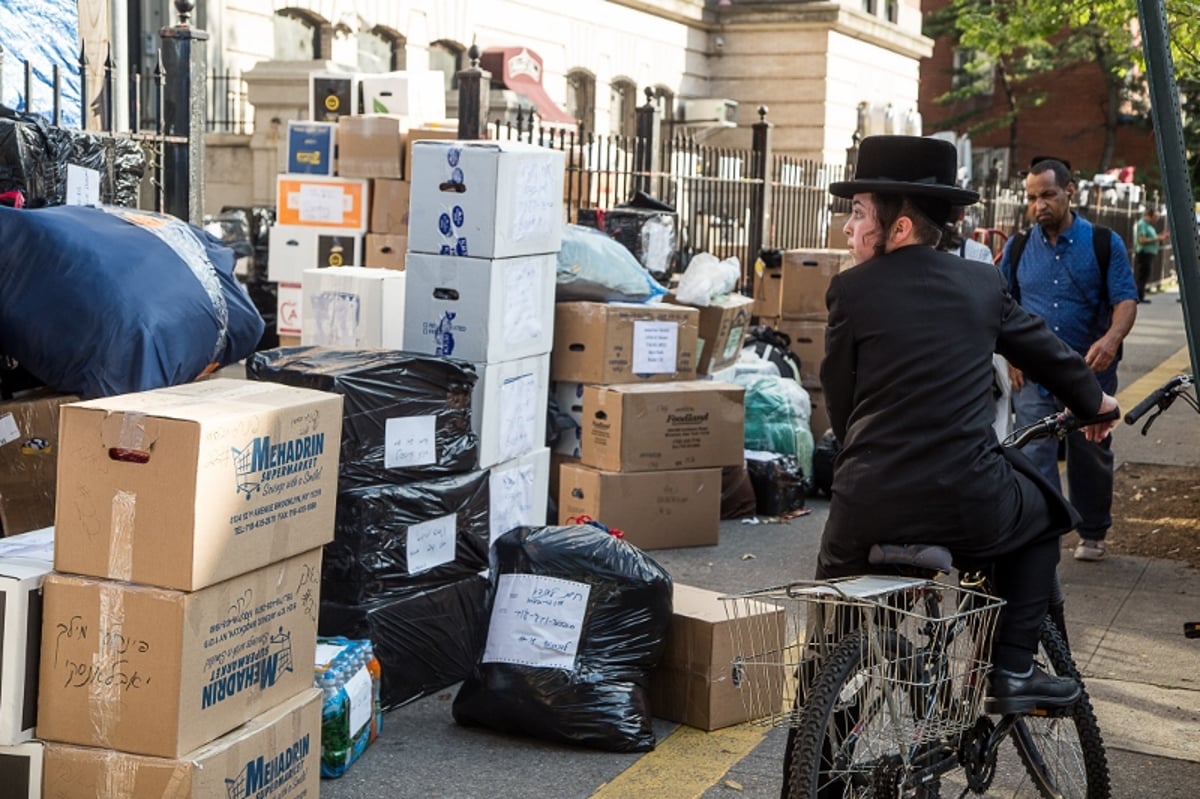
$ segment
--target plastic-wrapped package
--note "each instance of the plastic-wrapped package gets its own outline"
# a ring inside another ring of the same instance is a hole
[[[681,277],[674,293],[677,301],[683,304],[699,307],[707,307],[716,299],[733,291],[740,277],[740,266],[736,256],[722,260],[709,253],[699,253],[692,258]]]
[[[557,255],[556,301],[593,301],[608,302],[619,301],[642,302],[666,293],[665,289],[655,281],[629,250],[600,231],[592,228],[569,224],[564,226],[562,245]]]
[[[473,471],[478,463],[478,440],[471,427],[472,391],[477,378],[472,364],[432,356],[387,350],[349,350],[306,346],[260,351],[246,360],[247,377],[342,394],[345,398],[338,486],[343,489]]]
[[[263,321],[233,274],[233,253],[205,232],[170,216],[109,206],[94,207],[70,206],[20,210],[0,206],[0,352],[10,355],[54,390],[90,398],[146,390],[191,381],[213,366],[228,365],[249,355],[262,335]]]
[[[667,572],[643,551],[594,524],[574,526],[517,528],[501,536],[492,546],[488,630],[483,654],[454,699],[453,715],[459,723],[613,751],[649,751],[655,746],[646,687],[649,672],[661,657],[672,615],[672,582]]]
[[[479,471],[421,481],[377,484],[338,491],[334,539],[323,548],[322,598],[352,604],[410,594],[487,568],[489,537],[489,471]]]
[[[320,770],[321,778],[336,778],[344,774],[382,730],[381,687],[381,667],[369,640],[353,640],[343,637],[319,637],[317,642],[316,663],[314,678],[315,686],[322,689],[321,759]]]
[[[812,477],[814,489],[826,496],[830,496],[833,482],[834,465],[841,445],[831,429],[824,433],[814,448]]]
[[[772,452],[746,451],[746,465],[756,500],[757,514],[765,516],[781,516],[804,507],[809,480],[802,470],[796,457]]]
[[[47,126],[24,122],[18,117],[0,116],[0,192],[19,191],[23,196],[26,204],[32,207],[41,204],[34,201],[47,195],[46,175],[50,170],[50,144],[47,139]]]
[[[745,387],[745,424],[744,441],[746,449],[794,455],[805,475],[811,474],[812,468],[813,438],[809,426],[811,414],[811,400],[807,392],[798,382],[787,378],[748,376],[744,378],[735,378],[734,383]]]
[[[318,628],[320,635],[370,640],[381,667],[381,707],[385,711],[421,698],[463,680],[478,658],[486,631],[486,605],[487,579],[479,575],[473,575],[414,594],[361,605],[348,605],[322,600]]]

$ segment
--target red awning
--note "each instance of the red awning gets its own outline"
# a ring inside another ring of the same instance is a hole
[[[480,57],[480,66],[491,73],[493,83],[501,83],[505,88],[522,96],[534,109],[542,122],[576,126],[576,120],[549,97],[542,85],[542,58],[535,52],[523,47],[500,47],[484,50]]]

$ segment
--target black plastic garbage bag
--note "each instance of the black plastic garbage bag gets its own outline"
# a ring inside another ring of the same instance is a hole
[[[776,453],[757,452],[747,454],[746,464],[754,490],[758,514],[764,516],[781,516],[804,507],[809,482],[795,456]]]
[[[456,722],[611,751],[649,751],[655,743],[646,688],[649,672],[661,657],[672,615],[672,583],[667,572],[644,552],[596,524],[574,526],[517,528],[500,537],[492,547],[488,631],[483,653],[454,700],[453,712]]]

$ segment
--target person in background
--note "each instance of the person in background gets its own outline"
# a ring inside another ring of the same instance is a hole
[[[1015,264],[1011,257],[1015,236],[1008,240],[999,267],[1014,297],[1029,312],[1042,318],[1055,334],[1085,359],[1106,394],[1115,394],[1121,345],[1136,319],[1137,293],[1124,243],[1115,232],[1110,232],[1108,265],[1098,264],[1092,224],[1070,208],[1077,188],[1067,166],[1056,158],[1035,159],[1024,179],[1029,216],[1035,223]],[[1081,432],[1071,434],[1066,441],[1067,478],[1070,501],[1081,516],[1074,558],[1084,561],[1101,561],[1106,555],[1105,539],[1111,523],[1113,465],[1110,436],[1096,442]],[[1010,370],[1017,427],[1023,426],[1064,409],[1064,403],[1051,387],[1027,377],[1014,366]],[[1044,478],[1060,487],[1056,440],[1033,441],[1025,450]]]
[[[1150,303],[1146,295],[1146,290],[1153,264],[1161,245],[1168,237],[1166,231],[1160,234],[1156,227],[1159,217],[1158,209],[1154,206],[1147,206],[1142,217],[1135,226],[1135,235],[1136,289],[1138,303]]]

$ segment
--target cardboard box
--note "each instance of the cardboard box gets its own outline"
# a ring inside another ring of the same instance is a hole
[[[366,232],[370,197],[368,181],[363,179],[280,174],[276,179],[277,225],[316,227],[345,234]]]
[[[822,389],[818,386],[815,387],[806,387],[810,397],[811,405],[810,429],[815,441],[819,442],[820,438],[831,427],[828,412],[828,406]]]
[[[312,687],[312,658],[315,650],[322,552],[318,548],[192,593],[57,573],[45,577],[37,736],[45,740],[114,749],[130,753],[175,758],[216,739],[263,712]]]
[[[367,267],[381,268],[399,271],[404,271],[406,267],[407,243],[407,234],[392,234],[368,233],[364,238],[364,262]]]
[[[551,383],[550,395],[560,417],[568,417],[574,423],[572,428],[561,429],[552,447],[555,453],[566,455],[578,460],[582,449],[583,411],[583,392],[586,384],[574,381],[557,381]]]
[[[853,266],[853,261],[847,250],[812,249],[784,251],[781,267],[774,269],[765,269],[761,275],[756,272],[754,292],[754,315],[761,316],[823,321],[827,316],[825,298],[830,281],[835,274]]]
[[[476,365],[478,379],[473,390],[472,403],[472,427],[478,439],[479,468],[486,468],[539,449],[545,445],[547,415],[545,402],[549,389],[549,354],[544,354],[508,361]]]
[[[445,73],[439,70],[401,71],[363,75],[362,82],[364,113],[403,115],[417,122],[425,122],[444,119],[446,115],[446,82]]]
[[[302,284],[298,280],[294,282],[279,282],[277,288],[277,307],[276,324],[281,346],[298,346],[302,332],[303,314]]]
[[[483,258],[503,258],[559,252],[562,240],[564,153],[529,143],[490,141],[416,141],[410,177],[413,188],[409,228],[410,248],[415,252]]]
[[[14,799],[43,799],[43,789],[44,747],[42,741],[32,741],[11,746],[0,746],[0,785],[4,785],[4,797]]]
[[[844,231],[844,228],[850,217],[850,213],[835,213],[831,215],[827,238],[827,248],[833,250],[847,250],[849,247],[849,241]]]
[[[489,518],[490,532],[489,543],[493,543],[501,535],[520,526],[543,526],[547,524],[551,454],[549,448],[542,448],[493,466],[489,476]]]
[[[328,176],[334,175],[337,140],[337,124],[329,122],[309,122],[297,120],[288,120],[287,158],[287,172],[291,174],[310,174]]]
[[[651,305],[628,303],[569,302],[556,304],[552,373],[553,380],[606,384],[684,380],[693,379],[696,374],[699,312],[696,308],[667,304]]]
[[[63,407],[55,538],[56,570],[186,590],[196,590],[321,545],[332,539],[342,419],[342,398],[334,394],[257,381],[216,379],[72,404]]]
[[[338,175],[344,177],[373,178],[403,178],[403,162],[408,121],[402,117],[380,114],[341,116],[338,121]]]
[[[275,225],[270,228],[269,239],[268,280],[280,283],[302,283],[304,271],[311,268],[325,268],[361,265],[360,235],[356,233],[341,233],[322,228],[290,225]]]
[[[147,757],[123,752],[50,743],[45,746],[45,774],[46,796],[58,799],[94,799],[107,796],[116,799],[206,799],[256,797],[275,799],[316,799],[320,786],[321,728],[321,691],[309,688],[214,741],[178,758]]]
[[[404,180],[386,179],[376,179],[371,181],[371,208],[369,224],[370,232],[382,234],[401,234],[407,236],[409,221],[411,184]]]
[[[730,366],[738,360],[751,322],[753,299],[737,294],[730,294],[705,307],[696,307],[700,314],[698,331],[700,355],[697,365],[697,374],[706,375]],[[668,297],[669,302],[678,302],[673,295]]]
[[[673,613],[663,656],[650,675],[649,693],[654,716],[705,730],[713,730],[752,720],[743,697],[752,695],[760,708],[782,708],[784,676],[781,665],[777,675],[766,669],[749,669],[739,673],[739,684],[735,685],[734,672],[735,641],[751,638],[763,652],[781,652],[787,641],[785,609],[763,603],[756,614],[730,620],[719,593],[676,583],[673,588]]]
[[[550,475],[548,483],[549,494],[554,500],[555,508],[557,508],[561,481],[560,476],[561,467],[565,464],[580,462],[578,458],[552,451],[551,455],[550,470]],[[553,516],[550,521],[557,522],[557,516]]]
[[[494,259],[430,255],[409,251],[406,262],[407,283],[404,350],[456,358],[476,363],[507,361],[550,352],[554,342],[556,259],[553,254]]]
[[[53,522],[55,499],[60,405],[74,401],[78,398],[40,390],[17,400],[0,403],[0,534],[13,535],[50,526]]]
[[[347,73],[309,72],[309,119],[313,121],[336,122],[340,116],[360,113],[361,80],[359,75]]]
[[[0,745],[15,745],[34,737],[37,718],[37,664],[42,632],[42,602],[41,587],[44,577],[53,570],[53,530],[45,529],[0,540]]]
[[[444,124],[439,124],[431,120],[418,127],[409,128],[405,152],[405,179],[411,181],[414,159],[413,147],[417,141],[458,141],[458,135],[457,121],[449,120]]]
[[[791,341],[789,349],[799,358],[801,366],[801,382],[805,387],[820,386],[820,369],[826,353],[826,340],[827,324],[824,319],[816,321],[785,319],[770,320],[769,324],[789,336]]]
[[[343,267],[336,269],[310,269],[305,271],[302,285],[303,303],[302,344],[354,349],[370,348],[402,349],[405,282],[406,272],[388,269],[363,267]]]
[[[583,390],[583,426],[581,460],[583,464],[607,471],[631,472],[733,466],[744,463],[744,387],[712,381],[697,381],[627,385],[588,385]]]
[[[566,524],[570,518],[586,515],[623,532],[629,542],[646,550],[718,544],[721,488],[721,468],[629,473],[605,472],[582,465],[565,463],[559,470],[559,524]]]

